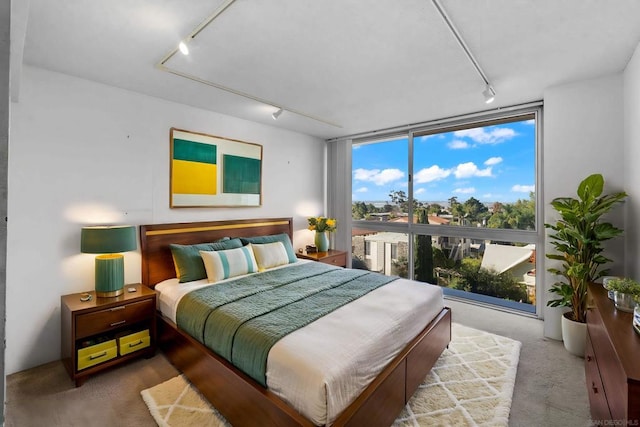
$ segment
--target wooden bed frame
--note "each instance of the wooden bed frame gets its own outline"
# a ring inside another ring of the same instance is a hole
[[[234,427],[256,425],[256,419],[262,426],[314,426],[311,422],[277,396],[240,371],[197,341],[178,329],[174,323],[158,312],[158,336],[159,346],[173,365],[185,375]],[[427,327],[419,333],[336,420],[332,426],[390,426],[451,340],[451,310],[445,307]],[[223,237],[245,237],[286,233],[292,238],[292,218],[263,219],[144,225],[140,226],[142,261],[142,283],[152,288],[159,282],[176,276],[169,247],[170,243],[191,244],[215,241]]]

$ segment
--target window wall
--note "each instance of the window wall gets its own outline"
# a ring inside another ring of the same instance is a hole
[[[536,107],[422,127],[384,136],[354,139],[351,146],[352,198],[352,260],[363,268],[441,285],[446,295],[472,299],[532,313],[536,313],[536,248],[540,241],[542,231],[538,221],[538,171],[540,110]]]

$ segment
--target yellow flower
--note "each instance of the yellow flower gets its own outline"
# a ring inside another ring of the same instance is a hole
[[[320,216],[320,217],[308,217],[309,230],[314,230],[318,232],[326,232],[324,231],[332,232],[336,230],[337,226],[337,221],[332,218],[328,218]]]

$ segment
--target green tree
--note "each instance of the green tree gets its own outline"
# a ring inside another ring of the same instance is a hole
[[[473,223],[478,223],[488,216],[488,208],[482,203],[478,200],[473,197],[471,197],[462,204],[462,210],[464,217]]]
[[[531,192],[529,196],[529,200],[518,200],[514,203],[510,204],[502,204],[498,203],[494,204],[494,212],[488,220],[487,225],[490,228],[516,229],[523,230],[531,230],[535,229],[535,193]],[[496,205],[500,205],[497,210]]]
[[[485,269],[480,268],[481,263],[480,259],[467,258],[462,260],[459,271],[462,277],[452,286],[456,289],[463,290],[469,292],[486,295],[508,300],[523,302],[529,302],[525,283],[519,283],[509,272],[499,273]]]
[[[439,215],[443,213],[444,213],[444,211],[443,206],[437,203],[433,203],[428,206],[428,213],[430,214]]]
[[[422,282],[435,283],[433,259],[432,237],[429,235],[416,235],[415,240],[415,266],[414,264],[415,279]],[[422,224],[428,224],[428,212],[426,208],[417,209],[417,223]]]
[[[390,201],[397,206],[400,212],[404,213],[408,213],[409,209],[409,202],[407,194],[402,190],[392,190],[389,194]],[[413,202],[413,209],[414,211],[422,207],[424,204],[414,198],[412,204]]]

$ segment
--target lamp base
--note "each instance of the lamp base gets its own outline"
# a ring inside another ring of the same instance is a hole
[[[97,297],[115,297],[124,294],[124,257],[120,254],[106,254],[95,257],[95,292]]]
[[[118,289],[120,290],[105,292],[95,290],[96,297],[103,298],[107,298],[116,297],[125,293],[123,289]]]

